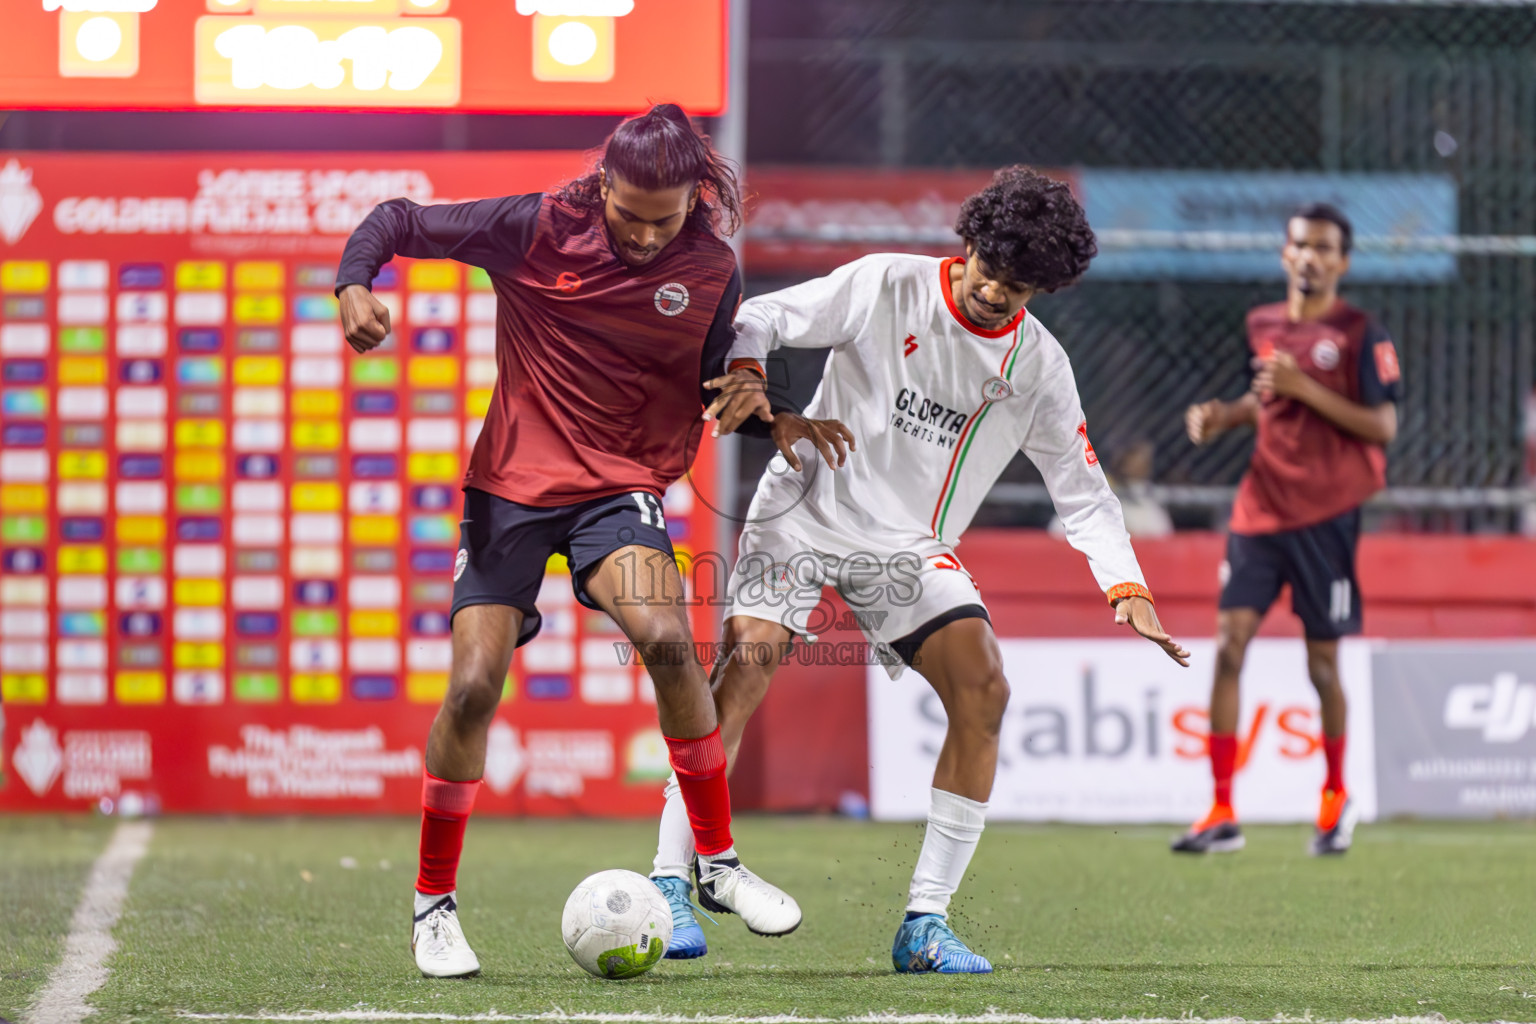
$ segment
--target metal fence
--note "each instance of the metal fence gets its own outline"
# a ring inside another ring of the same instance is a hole
[[[1456,253],[1453,266],[1437,280],[1346,280],[1346,296],[1381,320],[1398,342],[1407,390],[1388,472],[1401,526],[1508,530],[1519,525],[1526,469],[1525,414],[1536,358],[1536,8],[1522,3],[1263,3],[1235,0],[1026,0],[934,3],[823,0],[755,7],[751,48],[749,162],[981,167],[1022,162],[1051,167],[1240,172],[1408,173],[1448,177],[1455,184],[1455,235],[1435,243]],[[1143,438],[1156,444],[1157,479],[1176,503],[1210,511],[1246,464],[1248,442],[1237,436],[1198,450],[1182,438],[1182,408],[1192,400],[1239,394],[1245,380],[1244,311],[1282,296],[1277,262],[1273,280],[1195,280],[1164,274],[1089,280],[1031,306],[1071,352],[1097,446],[1111,464],[1117,450]],[[1103,250],[1167,245],[1169,240],[1107,231]],[[999,506],[1039,505],[1039,488],[1014,486],[993,496]],[[1031,521],[1039,509],[992,512],[993,519]],[[1032,470],[1016,464],[1004,482],[1030,484]],[[1203,244],[1242,248],[1245,240],[1227,236]],[[1364,244],[1390,248],[1390,238],[1365,238]]]

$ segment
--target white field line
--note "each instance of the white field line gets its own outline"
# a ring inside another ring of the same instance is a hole
[[[346,1011],[302,1011],[286,1013],[196,1013],[179,1010],[177,1017],[184,1020],[290,1022],[374,1022],[397,1021],[481,1022],[591,1022],[595,1024],[1448,1024],[1443,1016],[1402,1016],[1383,1018],[1348,1018],[1333,1022],[1323,1018],[1278,1015],[1263,1022],[1238,1018],[1210,1018],[1186,1017],[1052,1018],[1021,1014],[991,1013],[971,1016],[936,1014],[871,1014],[841,1017],[788,1015],[750,1016],[714,1015],[677,1015],[646,1013],[549,1012],[534,1014],[505,1014],[494,1011],[470,1015],[394,1011],[360,1008]]]
[[[105,983],[110,972],[105,963],[118,946],[111,933],[118,921],[134,869],[147,850],[153,827],[147,822],[124,822],[118,826],[107,846],[95,862],[72,919],[63,957],[23,1018],[29,1024],[77,1024],[94,1011],[85,1000]]]

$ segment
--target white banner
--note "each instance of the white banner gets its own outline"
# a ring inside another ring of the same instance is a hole
[[[1183,670],[1145,641],[1085,639],[999,641],[1012,694],[1002,727],[1000,759],[988,817],[997,820],[1190,824],[1208,810],[1212,793],[1206,741],[1214,642],[1191,641],[1191,667]],[[1317,697],[1307,677],[1303,641],[1260,639],[1250,644],[1243,676],[1235,802],[1240,819],[1255,822],[1313,821],[1325,772]],[[872,815],[879,820],[924,819],[932,773],[945,734],[946,720],[940,701],[920,675],[910,670],[894,682],[879,665],[868,669]],[[1344,640],[1340,652],[1340,669],[1349,703],[1346,782],[1366,821],[1376,817],[1376,794],[1370,640]]]

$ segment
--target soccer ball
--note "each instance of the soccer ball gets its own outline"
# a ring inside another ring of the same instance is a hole
[[[576,963],[595,976],[608,979],[630,978],[646,972],[661,959],[672,938],[671,910],[663,894],[649,878],[629,870],[611,869],[595,873],[581,882],[569,897],[563,911],[562,932],[565,945]]]

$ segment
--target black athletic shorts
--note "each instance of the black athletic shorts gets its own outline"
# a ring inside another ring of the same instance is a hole
[[[984,620],[990,625],[990,617],[985,607],[979,604],[973,604],[956,607],[929,620],[910,633],[892,642],[890,646],[908,667],[917,668],[917,655],[924,642],[941,628],[953,622],[968,618],[978,618]]]
[[[1360,510],[1356,508],[1329,520],[1299,529],[1259,535],[1229,534],[1225,570],[1226,578],[1219,603],[1220,609],[1251,608],[1264,614],[1275,601],[1283,584],[1291,585],[1293,611],[1301,619],[1307,639],[1328,640],[1361,632],[1362,616],[1355,564],[1360,527]]]
[[[507,605],[524,612],[518,647],[532,640],[541,627],[541,616],[535,604],[551,554],[565,555],[570,565],[572,585],[577,601],[590,608],[599,608],[585,591],[586,575],[607,555],[630,544],[650,547],[675,557],[663,516],[661,500],[649,492],[624,493],[570,505],[547,507],[522,505],[474,488],[466,488],[459,550],[455,560],[452,614],[467,606],[483,604]]]

